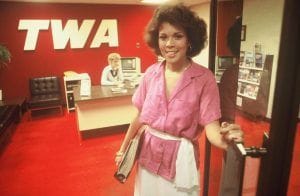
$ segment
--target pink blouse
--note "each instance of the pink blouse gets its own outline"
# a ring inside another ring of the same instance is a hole
[[[198,138],[200,134],[198,130],[198,126],[204,126],[213,121],[218,120],[221,116],[219,94],[215,79],[210,70],[193,62],[189,68],[185,70],[168,99],[166,96],[166,90],[164,72],[164,62],[154,64],[148,68],[138,88],[132,98],[133,104],[137,107],[140,112],[140,121],[155,129],[159,130],[178,137],[185,137],[193,142],[196,162],[199,168],[199,153]],[[181,141],[171,141],[162,139],[146,133],[145,135],[138,162],[142,166],[152,172],[168,179],[173,179],[175,175],[175,167],[177,152]]]

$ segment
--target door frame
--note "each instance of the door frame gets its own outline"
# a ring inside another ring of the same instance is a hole
[[[295,19],[300,17],[300,15],[297,4],[297,0],[285,0],[284,2],[282,26],[277,70],[271,121],[269,139],[267,147],[268,153],[262,160],[262,170],[260,170],[258,182],[257,193],[258,196],[268,195],[279,196],[283,196],[287,194],[295,140],[296,126],[299,119],[298,118],[300,94],[299,86],[300,82],[300,76],[299,72],[300,66],[300,61],[298,51],[300,51],[300,22]],[[217,4],[218,0],[211,0],[210,15],[209,56],[209,68],[214,72],[216,49],[216,36]],[[208,195],[209,183],[210,144],[209,143],[206,147],[204,171],[204,183],[203,194],[204,196]]]
[[[284,4],[282,26],[277,71],[272,114],[269,137],[269,141],[267,143],[267,155],[262,160],[262,169],[260,171],[258,181],[257,196],[270,195],[286,195],[287,193],[293,154],[296,130],[298,118],[300,94],[299,85],[300,73],[299,53],[300,47],[300,22],[295,20],[296,18],[300,18],[296,0],[285,0]]]

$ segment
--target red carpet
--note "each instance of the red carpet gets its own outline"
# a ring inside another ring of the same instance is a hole
[[[114,154],[118,149],[125,133],[114,133],[91,139],[84,140],[80,146],[79,144],[74,113],[68,114],[65,111],[65,116],[54,115],[30,121],[27,120],[28,117],[26,113],[22,121],[18,125],[9,144],[6,147],[0,157],[0,196],[16,196],[20,195],[31,196],[41,195],[46,196],[57,196],[61,195],[80,196],[133,196],[133,189],[134,173],[124,185],[117,182],[113,177],[115,169],[114,158]],[[238,120],[242,126],[246,133],[246,144],[253,145],[258,145],[261,135],[261,131],[252,131],[255,130],[265,130],[269,126],[265,123],[252,123],[240,117]],[[210,195],[216,195],[221,168],[220,159],[222,152],[213,148],[211,175]],[[244,188],[244,195],[254,195],[255,191],[255,172],[253,172],[258,166],[257,160],[252,160],[246,162],[247,167],[245,173],[249,176],[245,179]],[[298,170],[294,169],[293,172],[297,174],[292,180],[289,195],[295,195],[299,190],[300,175]],[[294,162],[299,162],[299,144],[298,151]],[[202,161],[204,156],[203,149],[203,145],[201,145],[201,153]],[[203,168],[203,161],[201,164],[201,171]]]
[[[114,159],[114,154],[119,146],[124,134],[113,134],[109,136],[86,140],[80,145],[77,137],[75,119],[74,113],[62,117],[53,117],[35,120],[29,122],[25,120],[19,124],[14,134],[10,143],[6,148],[0,159],[0,195],[10,196],[11,195],[64,195],[81,196],[85,195],[89,196],[98,195],[112,196],[121,195],[132,195],[132,190],[133,178],[125,185],[120,184],[112,177],[115,169]]]

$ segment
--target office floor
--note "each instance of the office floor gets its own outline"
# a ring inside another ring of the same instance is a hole
[[[129,196],[133,195],[134,172],[125,184],[118,183],[113,177],[115,169],[114,158],[114,154],[117,150],[125,133],[118,132],[84,140],[80,146],[76,129],[75,114],[65,112],[64,116],[54,115],[38,118],[28,121],[28,114],[26,113],[14,132],[10,142],[2,152],[0,156],[0,195],[10,196],[21,195],[28,195],[32,196],[39,195],[47,196],[48,195],[97,196],[101,195],[108,196]],[[245,130],[245,134],[246,143],[252,144],[259,143],[260,139],[261,133],[251,131],[255,125],[263,129],[269,125],[262,123],[256,123],[239,116],[237,119]],[[243,195],[255,195],[255,176],[258,164],[256,160],[246,161],[246,165],[244,191]],[[291,181],[288,195],[293,196],[299,192],[300,176],[299,169],[296,169],[295,165],[300,162],[299,157],[300,142],[299,140],[300,130],[298,125],[296,148],[294,159]],[[221,170],[219,160],[220,151],[213,149],[214,155],[212,161],[210,195],[216,195],[218,183],[215,179],[218,179]],[[201,167],[203,170],[203,163]]]

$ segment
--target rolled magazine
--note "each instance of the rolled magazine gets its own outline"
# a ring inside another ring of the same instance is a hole
[[[129,176],[133,168],[137,158],[140,148],[141,140],[140,138],[146,127],[144,126],[142,126],[138,131],[136,135],[133,139],[131,139],[127,148],[123,156],[122,160],[119,165],[117,170],[114,175],[114,176],[119,182],[124,183],[126,183],[125,182]]]

